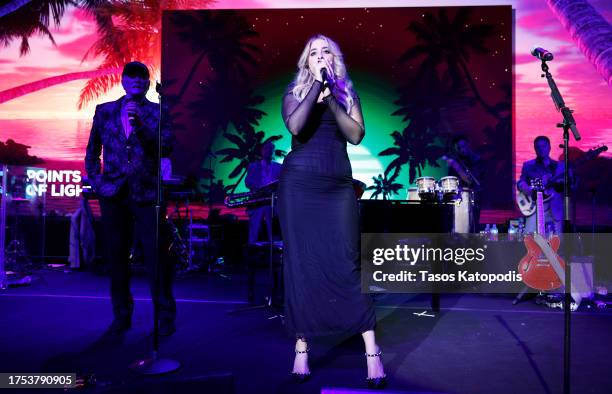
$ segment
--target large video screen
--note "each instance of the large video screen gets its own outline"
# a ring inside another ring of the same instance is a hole
[[[281,115],[281,101],[287,87],[296,77],[298,59],[310,37],[323,34],[339,44],[349,77],[360,99],[367,133],[360,145],[347,146],[354,178],[372,187],[378,178],[395,187],[386,198],[406,199],[407,188],[419,177],[430,176],[438,179],[448,174],[447,163],[441,158],[451,152],[453,139],[460,135],[467,137],[471,149],[482,158],[484,209],[512,209],[512,11],[510,6],[491,7],[436,7],[380,8],[168,11],[163,14],[162,77],[177,127],[178,142],[173,159],[174,169],[197,177],[204,190],[211,180],[216,186],[220,180],[228,192],[245,192],[244,179],[249,162],[256,160],[261,143],[270,138],[274,138],[278,162],[291,148],[291,137]],[[362,198],[370,198],[377,190],[370,189]]]

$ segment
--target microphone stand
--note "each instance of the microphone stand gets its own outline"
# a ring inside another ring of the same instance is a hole
[[[137,360],[130,365],[130,369],[135,372],[146,375],[159,375],[172,372],[180,368],[181,364],[175,360],[159,358],[159,297],[160,283],[163,277],[160,274],[160,224],[161,202],[162,197],[161,192],[161,159],[162,137],[162,115],[163,117],[161,84],[157,81],[156,86],[159,102],[159,117],[157,135],[157,176],[155,213],[156,217],[155,224],[155,239],[154,246],[155,250],[153,299],[154,311],[153,347],[151,357],[146,359]]]
[[[578,131],[570,108],[565,105],[564,101],[550,72],[546,60],[542,59],[541,67],[544,74],[541,75],[542,78],[546,77],[549,86],[551,90],[551,97],[556,108],[563,115],[563,122],[556,125],[558,127],[563,129],[564,184],[564,210],[563,233],[568,234],[572,232],[570,220],[569,148],[569,130],[571,130],[576,141],[580,141],[581,137]],[[570,380],[570,360],[571,338],[571,274],[570,249],[566,240],[563,246],[565,261],[565,283],[564,306],[564,335],[563,394],[569,394],[571,389]]]

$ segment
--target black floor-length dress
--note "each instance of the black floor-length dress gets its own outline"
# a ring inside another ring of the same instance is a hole
[[[279,183],[278,200],[278,210],[284,245],[283,259],[286,321],[289,334],[298,337],[307,337],[342,333],[353,334],[375,329],[376,321],[371,295],[361,293],[359,261],[359,217],[357,201],[352,184],[352,171],[347,152],[347,141],[339,129],[334,110],[338,110],[339,104],[332,108],[325,103],[316,102],[322,87],[319,82],[315,82],[307,95],[301,103],[292,95],[290,86],[283,99],[283,117],[289,126],[300,129],[299,135],[292,137],[292,149],[284,161]]]

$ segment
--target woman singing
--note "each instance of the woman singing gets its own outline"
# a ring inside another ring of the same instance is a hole
[[[357,146],[364,137],[365,131],[362,113],[358,97],[347,74],[342,54],[337,44],[323,35],[317,35],[308,41],[298,61],[298,71],[294,81],[288,88],[283,98],[282,115],[286,126],[292,135],[292,150],[284,161],[279,184],[279,213],[284,245],[284,271],[287,326],[290,333],[296,337],[293,376],[301,382],[310,376],[308,365],[308,339],[315,336],[342,333],[361,333],[364,341],[368,373],[367,383],[371,388],[385,385],[385,376],[375,335],[376,318],[371,297],[360,291],[359,251],[359,228],[358,207],[352,184],[352,169],[347,153],[347,141]]]

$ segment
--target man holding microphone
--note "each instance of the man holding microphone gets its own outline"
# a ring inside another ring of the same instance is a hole
[[[159,250],[155,250],[157,172],[159,112],[159,104],[151,102],[145,97],[150,84],[148,68],[142,63],[134,61],[126,64],[123,70],[121,82],[126,94],[116,101],[101,104],[97,106],[86,151],[85,166],[90,181],[99,198],[106,249],[106,258],[110,268],[111,282],[111,294],[114,318],[109,330],[112,334],[122,334],[130,328],[133,309],[133,300],[130,290],[130,277],[129,256],[133,233],[135,243],[141,243],[153,298],[155,287],[159,292],[159,335],[170,336],[175,330],[174,322],[176,313],[175,301],[172,292],[172,267],[162,251],[167,249],[168,236],[165,226],[160,226]],[[169,155],[173,139],[167,117],[162,120],[162,158]],[[159,281],[155,284],[155,265],[159,258]],[[103,147],[103,167],[100,159]],[[164,214],[163,208],[160,213],[162,219]]]

